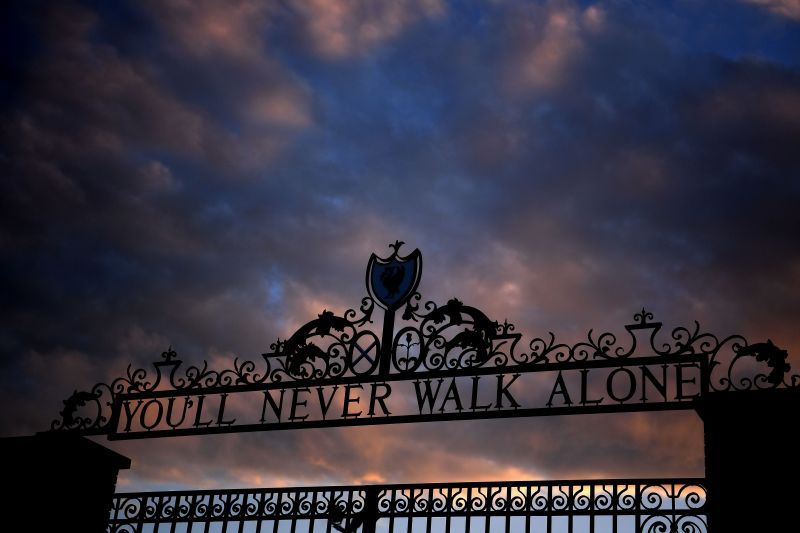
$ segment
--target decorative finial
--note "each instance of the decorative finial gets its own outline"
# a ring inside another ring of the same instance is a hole
[[[645,325],[649,324],[649,320],[652,320],[654,317],[653,313],[649,312],[643,307],[640,312],[636,313],[633,318],[637,321],[639,325]]]
[[[399,249],[404,243],[405,245],[404,241],[396,240],[394,244],[389,244],[389,247],[393,249],[395,254],[399,254]]]
[[[177,357],[177,353],[173,349],[171,345],[170,345],[167,351],[162,352],[161,356],[166,362],[170,362],[171,361]]]

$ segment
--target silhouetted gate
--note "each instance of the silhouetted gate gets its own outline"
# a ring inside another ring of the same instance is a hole
[[[494,533],[508,531],[523,533],[542,532],[704,532],[707,528],[703,479],[614,480],[419,484],[415,485],[376,485],[361,487],[320,487],[119,494],[115,499],[110,524],[111,532],[147,532],[328,533],[339,531],[385,531],[389,533],[474,532]]]
[[[422,301],[418,289],[423,261],[418,250],[401,257],[397,241],[389,258],[370,257],[366,278],[368,292],[358,309],[349,309],[340,316],[326,310],[285,340],[273,343],[261,362],[233,360],[233,367],[214,371],[207,366],[186,366],[171,346],[153,366],[154,373],[129,367],[126,375],[70,396],[51,430],[130,439],[233,432],[570,414],[695,409],[713,393],[723,394],[772,389],[800,389],[800,376],[788,374],[787,352],[769,341],[751,344],[738,334],[720,338],[694,327],[675,327],[668,335],[644,308],[626,326],[626,342],[620,342],[615,334],[589,332],[586,340],[571,344],[556,342],[554,334],[531,339],[526,350],[518,347],[521,337],[507,321],[500,323],[455,298],[440,306]],[[401,531],[638,532],[706,532],[709,513],[705,482],[700,479],[627,479],[329,487],[118,494],[114,500],[109,527],[111,531],[220,531],[288,533]],[[774,433],[781,426],[780,401],[773,400],[765,414],[749,411],[750,420],[765,421]],[[710,443],[719,451],[731,417],[720,416]],[[376,307],[384,309],[381,336],[370,329]],[[714,486],[709,479],[710,502],[714,504]],[[761,479],[757,468],[746,479]],[[743,499],[730,489],[728,499]],[[781,436],[773,445],[786,443]]]

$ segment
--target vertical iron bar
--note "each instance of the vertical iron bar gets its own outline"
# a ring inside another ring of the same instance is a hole
[[[394,527],[396,504],[396,489],[391,489],[391,495],[388,508],[389,516],[389,524],[388,533],[394,533]]]
[[[308,533],[314,533],[316,516],[316,512],[317,492],[315,489],[312,493],[312,499],[311,508],[310,521],[308,531]]]
[[[346,518],[348,516],[350,517],[346,519],[347,526],[350,526],[354,518],[352,513],[353,505],[353,498],[354,490],[350,489],[348,492],[345,514]]]
[[[173,508],[173,512],[171,518],[170,533],[175,533],[175,531],[177,524],[178,517],[177,517],[179,505],[180,498],[181,498],[180,494],[175,494],[175,503]]]
[[[613,488],[612,496],[612,501],[614,506],[613,513],[613,524],[612,529],[613,533],[617,533],[618,529],[618,516],[620,511],[619,500],[619,485],[614,483]]]
[[[640,503],[643,496],[641,490],[642,487],[641,484],[637,483],[635,493],[635,502],[634,506],[635,514],[635,532],[640,533],[641,529],[642,509]]]
[[[363,520],[362,533],[375,533],[378,514],[378,504],[379,488],[375,486],[369,486],[365,488],[364,499],[364,507],[362,511]]]
[[[209,500],[206,512],[204,518],[204,533],[208,533],[210,529],[211,518],[211,514],[213,509],[214,499],[214,495],[209,493]]]
[[[335,492],[330,490],[329,494],[330,496],[328,500],[328,506],[327,511],[328,511],[326,523],[326,533],[331,533],[332,526],[331,519],[331,512],[335,503]]]
[[[256,526],[256,533],[261,533],[262,525],[264,521],[265,516],[266,492],[260,492],[257,500],[258,504],[256,515],[258,519]],[[187,533],[191,533],[191,531],[187,531]]]
[[[196,512],[197,503],[197,499],[198,495],[195,494],[191,496],[187,526],[187,533],[191,533],[194,522],[194,516]]]
[[[223,499],[222,533],[227,533],[227,528],[229,520],[229,516],[232,505],[233,494],[227,494],[225,499]]]
[[[386,309],[384,315],[383,331],[382,333],[380,357],[379,370],[379,374],[384,377],[390,375],[391,363],[391,354],[393,342],[395,315],[395,309]]]
[[[451,517],[453,510],[453,487],[448,487],[445,497],[445,532],[448,533],[450,532]]]
[[[511,517],[511,500],[512,496],[511,485],[509,484],[506,488],[506,507],[505,512],[506,510],[505,523],[505,533],[510,533]]]
[[[426,533],[431,533],[432,522],[433,510],[433,498],[434,488],[431,486],[428,490],[428,495],[426,523]]]
[[[548,483],[547,488],[548,493],[546,501],[547,503],[546,528],[547,533],[552,533],[552,515],[554,512],[554,496],[553,489],[554,485]]]
[[[296,529],[296,525],[298,518],[299,511],[300,505],[300,492],[296,490],[294,492],[294,502],[292,506],[291,512],[292,514],[290,518],[290,533],[295,533]],[[293,498],[289,497],[290,501]]]
[[[492,514],[494,503],[494,493],[492,490],[491,486],[487,488],[486,513],[485,518],[484,533],[490,533],[491,527],[491,522]]]
[[[245,491],[240,492],[241,502],[239,517],[237,525],[236,533],[241,533],[244,524],[246,513],[248,498],[248,493],[249,492]]]
[[[467,497],[466,516],[465,533],[470,533],[471,528],[472,502],[472,488],[471,486],[467,488]]]
[[[526,512],[525,517],[525,533],[530,533],[531,529],[532,510],[533,506],[532,497],[531,490],[532,492],[532,487],[529,483],[526,488],[526,498],[524,503]]]
[[[141,501],[138,520],[136,529],[137,533],[141,533],[143,530],[143,526],[145,515],[146,510],[147,502],[149,498],[148,496],[142,496],[140,501]]]
[[[282,494],[284,494],[280,491],[276,493],[276,504],[274,516],[273,521],[272,533],[277,533],[279,525],[279,519],[281,510]]]
[[[568,487],[567,508],[567,516],[568,524],[567,529],[569,533],[573,533],[573,518],[574,504],[575,492],[574,494],[575,485],[571,483]]]
[[[237,495],[242,498],[242,502],[240,511],[237,515],[232,514],[231,517],[236,524],[236,528],[235,533],[241,533],[243,525],[246,506],[247,496],[247,492],[241,492]]]

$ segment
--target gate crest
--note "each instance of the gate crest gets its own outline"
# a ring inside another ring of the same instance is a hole
[[[366,272],[367,293],[359,307],[338,315],[326,309],[287,338],[274,342],[258,361],[234,359],[232,368],[217,369],[185,363],[170,346],[149,369],[128,367],[125,375],[71,395],[50,429],[88,434],[105,434],[114,439],[307,427],[560,414],[675,409],[692,409],[693,401],[709,392],[800,386],[800,375],[790,373],[786,352],[769,340],[751,344],[741,335],[718,337],[702,330],[696,321],[692,327],[675,327],[667,334],[652,313],[642,308],[624,328],[626,335],[589,330],[586,339],[575,343],[558,342],[553,333],[532,339],[520,349],[521,335],[510,322],[494,320],[478,309],[454,298],[441,305],[423,299],[417,288],[421,278],[422,258],[418,249],[403,257],[397,240],[388,258],[371,255]],[[550,374],[552,385],[535,397],[523,397],[527,378]],[[417,399],[416,407],[403,411],[391,402],[400,394]],[[376,307],[382,308],[383,324],[381,335],[373,330]],[[233,414],[233,402],[253,405],[250,413]],[[336,396],[344,406],[341,412],[331,412]]]

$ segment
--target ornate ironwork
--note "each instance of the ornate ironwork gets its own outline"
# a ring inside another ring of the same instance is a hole
[[[300,521],[308,532],[336,529],[344,532],[375,531],[375,522],[382,521],[388,532],[422,530],[431,532],[433,520],[441,521],[445,531],[470,530],[466,523],[481,519],[486,531],[495,530],[598,531],[632,530],[657,533],[665,531],[707,532],[705,483],[701,478],[639,479],[634,479],[421,484],[262,489],[247,489],[119,494],[115,497],[109,523],[109,532],[139,532],[165,524],[191,531],[193,526],[220,523],[227,528],[248,526],[256,531],[277,530],[281,524],[290,525],[292,532]]]
[[[705,359],[703,390],[724,391],[800,386],[800,374],[791,374],[786,352],[769,341],[751,344],[739,334],[721,338],[702,330],[696,321],[692,327],[678,327],[663,335],[663,323],[653,321],[654,315],[644,309],[634,315],[634,323],[625,326],[627,335],[621,342],[615,333],[588,331],[587,339],[576,343],[557,342],[553,333],[532,339],[524,350],[519,348],[521,337],[512,323],[493,320],[479,310],[454,298],[440,306],[429,300],[423,304],[420,292],[413,292],[419,282],[421,259],[418,250],[407,256],[398,255],[402,242],[396,242],[389,258],[371,258],[366,280],[370,294],[381,295],[385,318],[381,337],[371,329],[377,301],[371,296],[364,297],[358,309],[349,309],[340,316],[327,309],[286,339],[274,342],[259,362],[235,358],[231,369],[213,370],[204,362],[199,366],[185,364],[171,347],[153,365],[153,371],[129,366],[125,375],[107,383],[98,383],[88,391],[76,391],[65,400],[60,419],[52,421],[51,430],[70,430],[97,434],[110,432],[114,406],[121,396],[167,391],[199,394],[206,390],[231,391],[278,384],[325,385],[375,378],[389,379],[461,376],[476,372],[550,371],[606,361],[622,363],[631,359],[649,362]],[[771,371],[764,373],[756,362],[765,362]],[[398,321],[393,311],[404,308]],[[377,283],[387,283],[383,289],[376,288]]]

